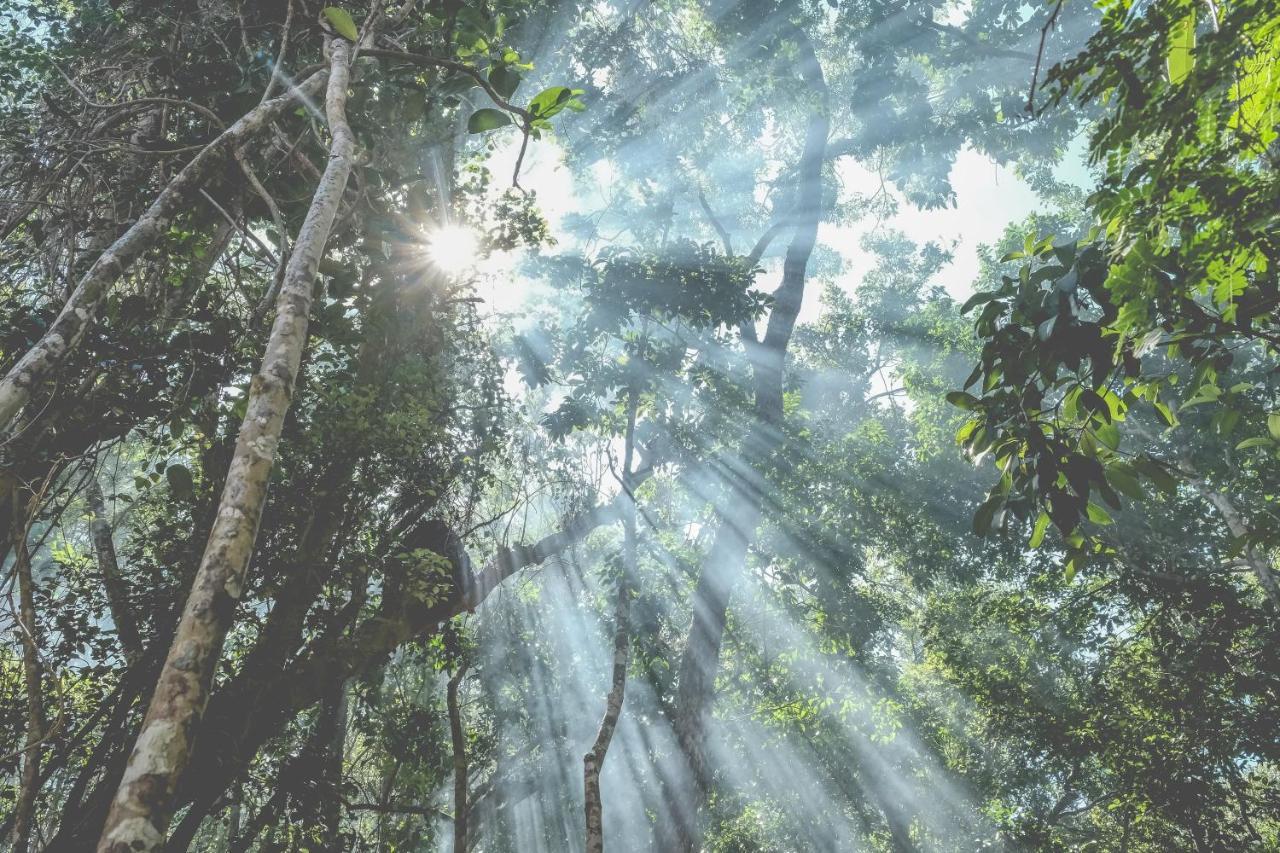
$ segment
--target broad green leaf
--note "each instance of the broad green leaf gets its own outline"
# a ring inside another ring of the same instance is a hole
[[[979,536],[984,536],[990,531],[996,513],[1003,504],[1004,500],[1002,496],[997,495],[989,498],[981,505],[975,513],[973,520],[973,532]]]
[[[1103,508],[1092,502],[1088,502],[1086,509],[1086,513],[1089,520],[1096,524],[1103,525],[1109,525],[1114,523],[1112,518]]]
[[[1120,442],[1120,434],[1118,429],[1113,423],[1108,423],[1097,426],[1094,430],[1095,434],[1100,442],[1113,451],[1118,449]]]
[[[494,64],[489,73],[488,78],[495,91],[504,98],[510,98],[515,92],[521,81],[521,76],[507,64]]]
[[[1049,515],[1045,512],[1041,511],[1035,523],[1031,538],[1028,544],[1031,549],[1035,549],[1039,548],[1043,541],[1050,519]]]
[[[1194,59],[1196,16],[1194,12],[1174,23],[1170,33],[1170,42],[1168,58],[1168,71],[1170,83],[1177,85],[1183,82],[1190,74],[1194,66]]]
[[[1246,439],[1238,443],[1235,448],[1237,450],[1243,450],[1258,447],[1271,447],[1275,446],[1275,440],[1269,437],[1261,436]]]
[[[540,119],[546,119],[555,115],[571,105],[574,99],[585,91],[562,86],[555,86],[543,90],[529,102],[528,111]]]
[[[468,120],[468,133],[480,133],[506,126],[511,124],[511,119],[509,115],[501,110],[490,108],[482,108],[473,113]]]
[[[359,37],[359,33],[352,17],[346,10],[336,7],[329,6],[322,9],[322,13],[336,33],[351,42],[356,42]]]
[[[968,410],[973,410],[979,408],[979,402],[977,398],[967,392],[959,391],[954,391],[946,394],[946,401],[956,407]]]
[[[1278,441],[1280,441],[1280,413],[1273,413],[1268,415],[1267,422],[1268,430],[1271,436]]]
[[[1127,466],[1113,465],[1106,470],[1107,481],[1118,491],[1135,500],[1144,500],[1146,496],[1136,476]]]

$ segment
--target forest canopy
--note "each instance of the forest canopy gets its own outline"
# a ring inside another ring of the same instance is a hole
[[[0,838],[14,851],[237,851],[1057,851],[1280,850],[1280,2],[1273,0],[742,0],[578,3],[541,0],[209,0],[0,0]]]

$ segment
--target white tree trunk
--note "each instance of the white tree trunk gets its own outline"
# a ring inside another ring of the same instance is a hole
[[[128,853],[157,850],[163,845],[177,785],[191,754],[192,742],[207,701],[214,670],[245,581],[281,433],[306,341],[315,278],[352,166],[355,143],[345,112],[353,45],[336,37],[331,42],[326,108],[332,138],[328,165],[314,194],[285,273],[274,322],[259,372],[252,379],[245,415],[209,539],[144,721],[110,810],[98,847],[99,853]]]
[[[80,341],[110,289],[140,255],[154,246],[164,235],[178,213],[183,210],[190,194],[200,187],[220,163],[250,137],[268,125],[300,97],[312,97],[322,88],[329,72],[320,70],[291,90],[276,98],[264,102],[243,116],[202,150],[169,182],[143,214],[99,256],[81,278],[56,319],[42,336],[17,362],[0,381],[0,434],[9,430],[34,390],[51,375]]]

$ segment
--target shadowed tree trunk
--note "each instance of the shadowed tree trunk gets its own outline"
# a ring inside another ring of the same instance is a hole
[[[103,493],[95,471],[89,477],[86,488],[89,507],[91,511],[90,530],[98,566],[112,619],[122,648],[128,661],[135,660],[142,650],[142,645],[136,622],[131,610],[127,588],[120,574],[114,545],[111,525],[107,517]]]
[[[28,853],[37,796],[40,784],[40,761],[45,735],[45,713],[42,688],[42,671],[36,625],[32,571],[27,542],[29,522],[26,502],[22,500],[20,492],[15,488],[11,497],[15,572],[19,595],[19,610],[16,631],[22,651],[23,672],[27,698],[27,724],[17,799],[14,808],[14,853]]]
[[[323,771],[324,776],[322,814],[323,850],[339,850],[342,836],[344,760],[347,729],[347,710],[346,681],[338,681],[321,703],[317,736],[324,760]]]
[[[448,682],[446,690],[446,702],[450,728],[454,782],[453,849],[456,853],[463,853],[467,848],[468,822],[468,764],[465,734],[462,721],[458,694],[460,685],[468,666],[464,661],[459,663],[456,671]]]
[[[634,387],[629,392],[627,422],[624,446],[622,484],[624,501],[623,522],[624,539],[621,570],[618,575],[614,615],[615,623],[611,685],[606,701],[606,709],[592,747],[584,756],[584,804],[587,853],[603,853],[603,806],[600,785],[600,774],[624,703],[627,669],[630,653],[630,604],[631,588],[636,579],[637,552],[636,537],[636,513],[634,496],[631,492],[631,472],[634,447],[637,393]]]
[[[331,39],[326,111],[332,138],[329,163],[314,196],[289,260],[262,366],[251,382],[246,412],[209,540],[149,708],[105,824],[99,850],[104,853],[159,849],[163,844],[175,790],[190,757],[192,741],[206,703],[213,672],[243,586],[280,437],[306,340],[315,276],[352,167],[355,141],[345,115],[352,45],[343,39]]]
[[[822,216],[822,172],[829,129],[826,83],[810,41],[798,28],[789,25],[783,34],[799,47],[799,71],[814,98],[798,172],[797,203],[788,218],[795,229],[785,257],[782,281],[775,294],[764,338],[758,342],[752,329],[741,329],[753,372],[754,420],[742,443],[738,462],[728,466],[723,476],[729,496],[717,511],[719,525],[710,552],[703,563],[693,595],[692,620],[680,664],[674,727],[681,754],[668,793],[669,813],[660,824],[660,849],[693,853],[701,846],[700,812],[705,806],[711,779],[707,762],[707,732],[730,597],[745,569],[748,549],[762,516],[765,494],[760,483],[764,468],[783,441],[783,373],[787,349],[804,294],[807,267]]]

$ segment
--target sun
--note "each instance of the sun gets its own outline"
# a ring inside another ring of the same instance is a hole
[[[428,260],[438,269],[448,275],[458,275],[465,272],[476,262],[479,251],[479,239],[475,232],[468,227],[460,225],[445,225],[433,229],[426,237],[425,249]]]

